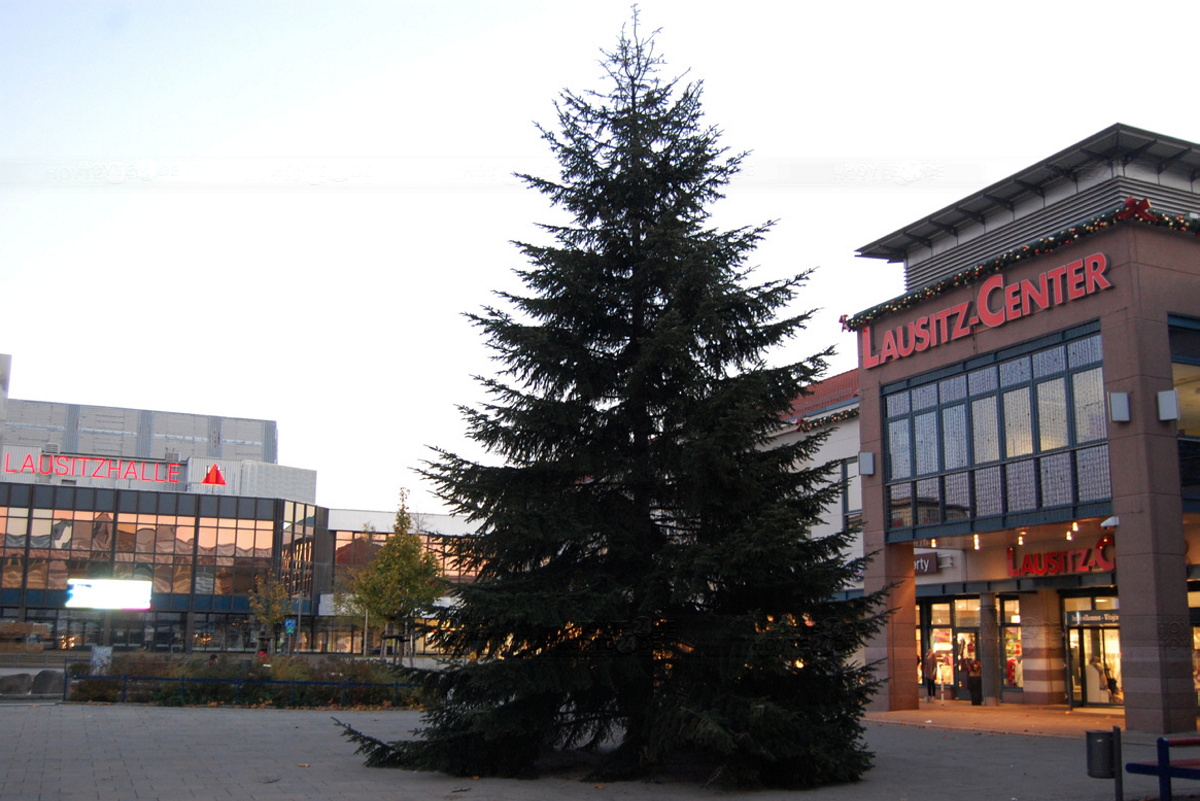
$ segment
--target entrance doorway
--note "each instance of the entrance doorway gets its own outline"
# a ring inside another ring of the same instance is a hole
[[[1118,627],[1098,625],[1088,619],[1088,613],[1068,613],[1068,667],[1070,674],[1073,705],[1123,705],[1123,694],[1121,680],[1121,657]]]

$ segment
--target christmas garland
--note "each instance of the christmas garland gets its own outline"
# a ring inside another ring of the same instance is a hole
[[[1149,198],[1138,200],[1129,196],[1122,205],[1110,211],[1041,239],[1006,252],[991,260],[851,316],[843,315],[840,320],[844,331],[857,331],[880,317],[914,306],[962,286],[968,285],[1026,259],[1046,254],[1122,222],[1134,221],[1200,236],[1200,219],[1189,219],[1182,216],[1171,216],[1151,210]]]
[[[796,424],[797,426],[796,431],[800,433],[807,433],[824,426],[840,423],[858,416],[860,412],[858,407],[838,411],[831,414],[810,420],[800,418]]]

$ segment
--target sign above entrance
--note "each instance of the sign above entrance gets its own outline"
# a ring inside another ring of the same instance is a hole
[[[1110,534],[1098,539],[1094,547],[1038,553],[1025,554],[1019,563],[1015,547],[1008,547],[1007,552],[1008,575],[1012,577],[1035,576],[1046,576],[1095,572],[1110,572],[1115,570],[1114,540]]]
[[[870,326],[864,326],[860,333],[861,364],[867,370],[973,334],[976,327],[996,328],[1021,317],[1064,304],[1113,287],[1105,274],[1108,266],[1104,253],[1096,253],[1076,261],[1046,271],[1032,279],[1006,284],[1003,274],[997,273],[983,282],[975,299],[921,317],[883,332],[878,352],[873,352],[872,331]]]
[[[1071,627],[1089,627],[1119,625],[1119,611],[1089,610],[1067,612],[1067,624]]]

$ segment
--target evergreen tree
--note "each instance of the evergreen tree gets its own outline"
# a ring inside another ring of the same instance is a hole
[[[480,464],[441,450],[426,470],[448,502],[480,524],[480,535],[459,540],[455,556],[480,571],[477,582],[457,588],[460,603],[446,612],[440,641],[457,660],[424,677],[432,699],[419,740],[395,744],[393,763],[463,775],[527,776],[547,749],[616,743],[603,754],[593,779],[641,776],[679,755],[702,760],[723,784],[800,787],[855,780],[869,767],[859,718],[873,687],[868,672],[850,659],[877,623],[873,598],[833,601],[861,566],[841,558],[850,533],[814,539],[809,531],[840,495],[828,466],[808,467],[821,439],[816,435],[784,447],[767,447],[791,401],[822,372],[827,351],[786,366],[771,366],[766,356],[802,331],[809,314],[780,317],[807,276],[753,284],[745,261],[770,225],[721,230],[709,227],[709,210],[743,162],[719,145],[719,132],[701,121],[701,85],[663,79],[653,37],[640,38],[636,19],[605,59],[608,93],[561,93],[557,131],[540,129],[562,168],[559,180],[519,176],[572,218],[571,224],[542,226],[554,244],[517,243],[531,266],[519,272],[528,294],[500,293],[503,303],[473,316],[504,368],[498,377],[482,380],[493,401],[464,411],[471,437],[500,459]]]

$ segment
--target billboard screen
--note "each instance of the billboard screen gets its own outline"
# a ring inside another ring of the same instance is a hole
[[[150,609],[152,582],[147,580],[91,579],[68,579],[68,595],[65,607],[75,608],[134,610]]]

